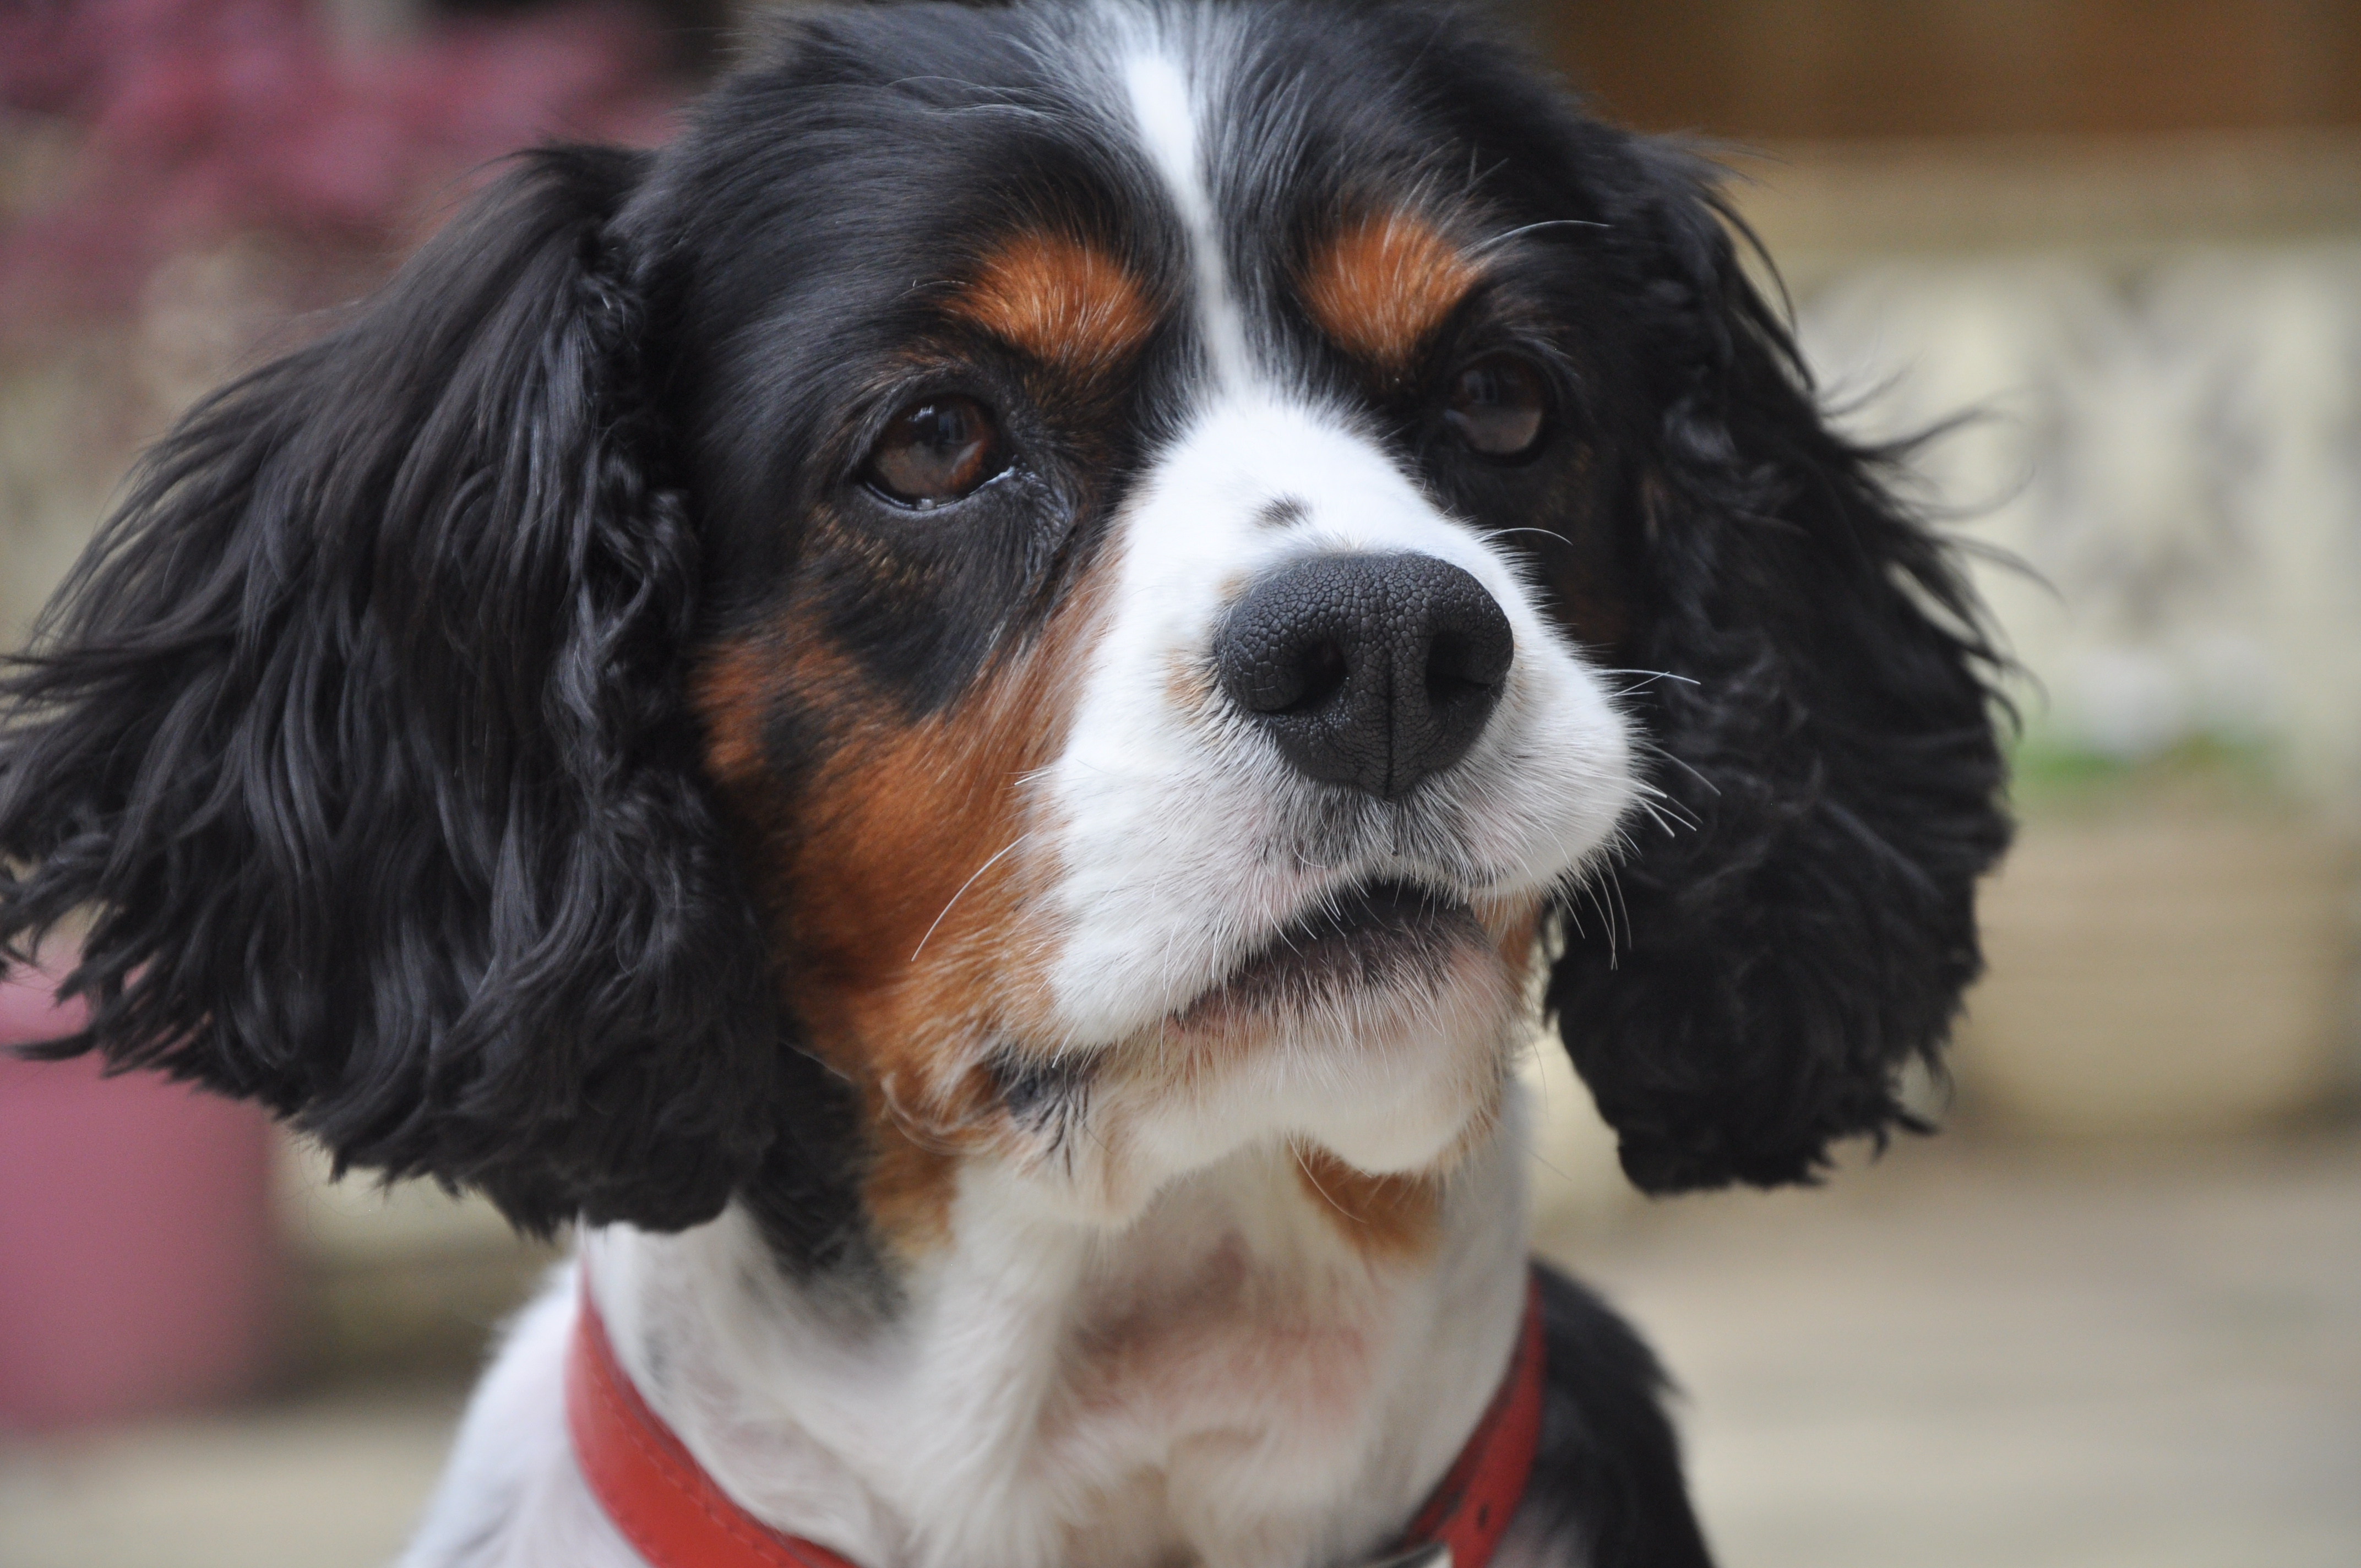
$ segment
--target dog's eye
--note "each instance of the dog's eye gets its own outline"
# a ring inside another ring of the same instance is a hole
[[[1541,371],[1529,361],[1510,354],[1495,353],[1477,359],[1461,369],[1452,381],[1444,409],[1444,421],[1464,444],[1476,453],[1497,458],[1515,458],[1532,452],[1541,441],[1548,410],[1547,384]]]
[[[942,395],[913,402],[897,412],[881,434],[869,457],[863,477],[873,488],[904,504],[925,509],[965,497],[1006,468],[1000,430],[990,411],[972,398]]]

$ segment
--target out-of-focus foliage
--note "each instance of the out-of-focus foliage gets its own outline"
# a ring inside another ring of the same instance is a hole
[[[0,8],[0,137],[60,148],[61,169],[19,191],[0,238],[0,330],[16,335],[53,323],[116,313],[131,303],[152,269],[172,254],[238,236],[279,236],[320,258],[377,254],[408,237],[447,192],[487,161],[543,139],[658,140],[680,86],[667,75],[665,40],[641,13],[604,4],[563,5],[515,16],[423,26],[401,37],[371,40],[342,36],[305,0],[40,0]]]

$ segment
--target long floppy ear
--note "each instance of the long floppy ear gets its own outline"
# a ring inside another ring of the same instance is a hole
[[[1570,919],[1546,995],[1576,1065],[1620,1137],[1626,1173],[1648,1191],[1810,1180],[1833,1141],[1912,1124],[1895,1095],[1898,1071],[1915,1055],[1932,1062],[1981,960],[1973,915],[1973,883],[2006,847],[2010,828],[1995,799],[2004,777],[1987,677],[1996,665],[1966,587],[1943,546],[1897,506],[1881,481],[1882,456],[1846,443],[1825,425],[1788,334],[1743,274],[1699,166],[1661,146],[1629,141],[1638,195],[1619,225],[1636,266],[1652,414],[1622,500],[1633,531],[1631,664],[1671,676],[1647,685],[1638,713],[1662,759],[1653,782],[1686,824],[1664,835],[1642,824],[1619,876],[1626,920]]]
[[[660,484],[656,434],[638,388],[642,309],[631,258],[609,223],[644,171],[642,154],[555,148],[530,157],[339,331],[212,396],[156,448],[0,691],[0,937],[19,959],[44,929],[78,909],[95,918],[65,989],[91,998],[91,1026],[50,1054],[98,1048],[116,1067],[157,1067],[290,1114],[348,1163],[478,1187],[528,1228],[584,1216],[672,1227],[709,1216],[762,1154],[783,1052],[756,923],[697,773],[681,689],[698,566],[682,498]]]

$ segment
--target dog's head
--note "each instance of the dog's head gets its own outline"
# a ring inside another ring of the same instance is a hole
[[[1126,1214],[1169,1177],[1250,1142],[1290,1139],[1349,1176],[1437,1170],[1488,1122],[1546,951],[1548,1003],[1644,1188],[1802,1179],[1836,1139],[1893,1124],[1897,1068],[1937,1046],[1977,960],[1971,889],[2005,839],[1980,643],[1951,567],[1817,414],[1780,325],[1742,274],[1697,165],[1582,116],[1478,30],[1411,6],[1044,4],[897,5],[801,19],[707,98],[664,151],[533,155],[341,328],[205,402],[158,449],[8,685],[15,723],[0,753],[0,933],[15,940],[87,906],[88,1047],[270,1102],[357,1164],[480,1186],[526,1225],[582,1214],[677,1227],[745,1190],[816,1245],[852,1217],[920,1245],[964,1158],[1001,1157],[1097,1215]]]

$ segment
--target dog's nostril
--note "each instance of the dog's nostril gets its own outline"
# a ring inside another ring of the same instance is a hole
[[[1261,723],[1287,759],[1310,776],[1392,799],[1465,756],[1495,707],[1514,651],[1506,614],[1470,574],[1432,556],[1404,554],[1323,556],[1282,569],[1251,587],[1233,610],[1215,644],[1219,684],[1235,706]]]
[[[1308,650],[1293,672],[1300,677],[1300,688],[1292,698],[1278,707],[1261,710],[1297,715],[1312,712],[1334,697],[1345,683],[1350,669],[1345,651],[1336,641],[1323,640]]]
[[[1496,694],[1505,675],[1512,650],[1507,639],[1478,641],[1449,631],[1437,636],[1428,656],[1426,680],[1430,700],[1439,703],[1474,698],[1484,693]]]

